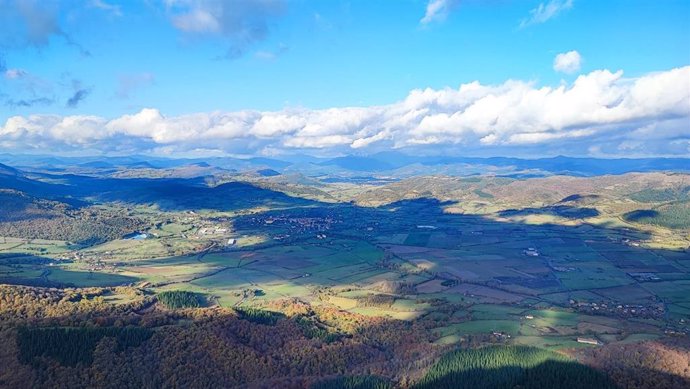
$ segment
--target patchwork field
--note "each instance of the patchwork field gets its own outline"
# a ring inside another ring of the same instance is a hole
[[[240,205],[234,184],[218,192],[198,186],[191,192],[202,197],[197,208],[192,197],[176,201],[178,193],[164,193],[165,201],[105,202],[80,213],[102,224],[98,212],[121,216],[117,229],[131,226],[127,233],[112,237],[114,229],[104,228],[105,240],[93,231],[77,230],[76,236],[96,236],[91,243],[0,235],[0,283],[30,286],[68,295],[59,301],[79,301],[78,306],[131,310],[127,320],[138,320],[156,328],[192,329],[197,316],[234,313],[238,318],[286,330],[296,325],[297,335],[324,342],[320,349],[342,340],[384,352],[398,335],[431,358],[446,350],[500,343],[572,353],[681,339],[690,333],[690,230],[658,225],[650,212],[639,222],[624,216],[639,208],[665,208],[646,192],[635,200],[625,193],[639,193],[638,187],[620,191],[629,183],[616,179],[618,187],[610,187],[608,181],[582,181],[601,194],[580,196],[569,191],[570,179],[517,180],[479,177],[462,179],[421,179],[385,184],[388,188],[415,187],[401,197],[396,191],[381,193],[377,185],[339,184],[321,186],[311,199],[330,198],[329,202],[290,197],[285,194],[252,187],[258,197],[267,195],[267,202],[254,199]],[[310,188],[291,186],[289,193],[311,193]],[[372,343],[360,342],[359,336],[383,337]],[[22,228],[33,232],[41,226],[26,222]],[[404,357],[417,363],[418,355],[411,351]],[[224,206],[224,196],[234,199],[231,206]],[[362,371],[372,372],[381,366],[373,364]],[[677,176],[668,176],[674,186],[681,181]],[[390,202],[376,200],[390,195]]]
[[[0,277],[7,282],[43,285],[97,286],[134,285],[153,291],[185,290],[205,296],[205,304],[226,307],[261,306],[287,298],[359,314],[410,321],[425,317],[437,320],[437,344],[453,344],[478,336],[500,337],[514,343],[550,348],[589,347],[575,341],[578,336],[596,336],[601,343],[630,342],[636,339],[661,337],[670,327],[681,331],[690,312],[690,255],[685,251],[657,249],[642,243],[647,235],[639,229],[583,223],[558,223],[552,218],[511,218],[447,213],[440,201],[413,200],[386,207],[373,208],[333,205],[271,209],[249,215],[212,211],[195,214],[170,214],[163,223],[155,220],[164,214],[141,207],[141,218],[148,218],[154,226],[146,231],[146,239],[120,239],[81,249],[69,247],[69,242],[4,238],[0,245]]]

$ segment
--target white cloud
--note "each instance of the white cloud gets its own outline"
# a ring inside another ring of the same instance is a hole
[[[363,148],[371,144],[385,139],[391,135],[386,131],[382,131],[371,136],[363,137],[355,139],[351,144],[351,147],[355,149]]]
[[[551,0],[545,3],[541,3],[535,8],[530,11],[530,16],[522,20],[519,27],[523,28],[531,25],[544,23],[564,11],[573,7],[573,0]]]
[[[86,144],[92,144],[110,137],[113,133],[109,133],[105,127],[107,120],[96,116],[83,116],[79,115],[62,117],[55,115],[31,115],[27,117],[16,116],[9,118],[0,131],[0,140],[12,142],[14,147],[29,144],[33,148],[45,148],[49,149],[57,143],[61,146],[80,146]]]
[[[579,71],[581,67],[582,60],[581,56],[578,52],[573,50],[565,53],[561,53],[556,56],[554,60],[553,67],[555,71],[561,72],[569,74],[575,73]]]
[[[37,148],[68,151],[72,149],[128,150],[147,153],[162,150],[172,153],[203,149],[224,150],[229,153],[257,154],[269,150],[279,153],[292,149],[320,149],[322,153],[341,153],[356,149],[366,152],[394,148],[462,148],[466,150],[518,150],[526,152],[565,150],[582,153],[626,150],[634,146],[637,154],[688,154],[690,111],[690,66],[624,79],[622,71],[599,70],[578,76],[572,83],[541,87],[530,81],[511,80],[495,85],[484,85],[475,81],[456,88],[412,90],[405,99],[389,105],[324,109],[320,110],[295,109],[267,112],[255,111],[211,112],[167,117],[154,107],[110,120],[100,117],[76,115],[72,116],[38,115],[10,117],[0,128],[0,144],[17,150]]]
[[[421,25],[426,25],[433,22],[437,22],[445,20],[449,13],[455,6],[457,4],[457,0],[429,0],[427,4],[425,14],[420,21]]]
[[[122,15],[121,9],[119,5],[110,4],[103,0],[91,0],[90,4],[91,6],[112,14],[112,15],[117,17],[121,17]]]
[[[202,9],[193,9],[189,11],[172,17],[172,22],[175,27],[185,32],[200,33],[216,33],[221,31],[221,26],[218,19],[212,15],[209,11]]]
[[[483,137],[480,139],[480,143],[484,145],[492,145],[496,143],[498,141],[499,137],[495,134],[492,133]]]

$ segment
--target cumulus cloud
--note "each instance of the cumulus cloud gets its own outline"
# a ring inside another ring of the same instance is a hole
[[[551,0],[545,3],[541,3],[535,8],[531,10],[529,16],[521,21],[520,26],[522,28],[532,25],[543,23],[555,17],[562,12],[572,8],[573,4],[573,0]]]
[[[222,0],[165,0],[166,8],[173,26],[180,31],[189,36],[218,38],[225,41],[229,46],[225,54],[218,58],[234,59],[243,55],[249,47],[267,37],[269,29],[269,22],[283,13],[285,6],[284,0],[243,0],[230,2]]]
[[[205,149],[258,154],[268,149],[275,153],[299,149],[319,150],[320,154],[336,154],[358,149],[365,153],[394,148],[417,150],[489,150],[493,153],[509,150],[532,154],[536,151],[582,153],[634,149],[641,154],[688,154],[690,107],[690,66],[625,79],[622,71],[599,70],[579,76],[572,83],[541,87],[530,81],[511,80],[495,85],[485,85],[476,81],[453,88],[412,90],[405,99],[388,105],[323,109],[289,109],[265,112],[250,110],[231,112],[210,112],[168,117],[153,107],[114,119],[78,115],[70,116],[39,115],[10,117],[0,129],[0,143],[26,149],[48,144],[55,150],[79,146],[109,151],[128,148],[136,152],[153,152],[161,149],[171,153]]]
[[[575,73],[580,70],[582,60],[581,56],[578,52],[573,50],[565,53],[561,53],[556,56],[554,60],[553,67],[555,71],[561,72],[569,74]]]
[[[429,0],[427,4],[425,14],[421,20],[420,19],[420,24],[424,25],[445,20],[452,9],[458,4],[458,0]]]
[[[94,144],[94,142],[105,139],[113,135],[104,131],[106,122],[103,118],[92,116],[72,116],[62,117],[55,115],[31,115],[27,117],[16,116],[9,118],[0,132],[0,143],[10,149],[23,147],[26,142],[31,142],[31,148],[52,150],[55,145],[54,140],[59,139],[62,147],[82,147]]]

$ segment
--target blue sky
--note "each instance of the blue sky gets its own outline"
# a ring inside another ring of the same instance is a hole
[[[395,149],[484,155],[555,154],[567,152],[579,155],[690,155],[690,129],[687,124],[690,108],[690,1],[497,0],[321,1],[242,0],[238,1],[189,0],[133,1],[95,0],[51,2],[0,0],[0,149],[84,153],[180,153],[249,155],[300,152],[319,154],[364,153]],[[595,113],[576,118],[569,104]],[[460,85],[480,84],[483,91],[468,93]],[[421,102],[410,100],[426,89],[428,98]],[[656,107],[645,106],[647,97],[659,102]],[[663,85],[675,86],[674,91],[657,91]],[[584,104],[589,100],[602,102],[596,106]],[[490,109],[493,96],[501,97]]]

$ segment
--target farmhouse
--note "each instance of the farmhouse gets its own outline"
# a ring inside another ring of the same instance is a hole
[[[525,250],[524,249],[523,253],[528,256],[538,257],[540,255],[536,248],[529,248]]]
[[[550,266],[554,271],[561,272],[569,272],[577,270],[573,267],[555,266]]]
[[[628,238],[623,238],[625,239],[621,239],[621,243],[625,244],[629,246],[638,247],[640,247],[640,242],[635,240],[632,240]]]
[[[658,281],[662,279],[656,275],[657,274],[646,272],[629,272],[628,275],[638,281],[644,282],[645,281]]]
[[[146,233],[144,233],[136,231],[136,232],[131,233],[124,236],[123,237],[124,240],[143,240],[148,238],[150,236]]]
[[[492,335],[500,340],[504,340],[512,338],[511,337],[511,335],[500,331],[494,331],[493,330]]]
[[[578,337],[577,340],[578,343],[588,344],[595,345],[601,345],[601,341],[600,343],[598,340],[591,338]]]

